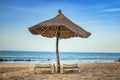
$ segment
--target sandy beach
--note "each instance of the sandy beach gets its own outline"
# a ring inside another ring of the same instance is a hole
[[[64,73],[65,74],[59,73],[51,74],[49,71],[41,74],[40,73],[38,74],[34,74],[34,64],[0,64],[0,80],[120,80],[120,62],[104,63],[97,63],[93,62],[95,63],[80,63],[80,73],[77,71],[68,71]]]

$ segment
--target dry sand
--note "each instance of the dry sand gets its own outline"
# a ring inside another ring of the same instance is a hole
[[[0,80],[120,80],[120,62],[114,62],[112,63],[80,63],[80,73],[77,71],[67,71],[63,74],[59,73],[51,74],[49,71],[42,74],[34,74],[33,69],[34,71],[34,65],[32,64],[0,64]]]

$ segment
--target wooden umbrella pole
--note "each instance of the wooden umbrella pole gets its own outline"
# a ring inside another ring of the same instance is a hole
[[[57,73],[61,72],[60,71],[60,66],[59,53],[58,49],[59,39],[59,28],[57,28],[56,35],[56,54],[57,66]]]

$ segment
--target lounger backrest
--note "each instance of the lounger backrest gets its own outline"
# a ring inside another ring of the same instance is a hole
[[[37,67],[49,67],[53,65],[50,64],[36,64]]]
[[[78,64],[63,64],[64,67],[78,67]]]

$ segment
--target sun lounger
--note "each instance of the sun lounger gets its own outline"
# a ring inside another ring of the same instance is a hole
[[[53,73],[55,72],[55,68],[54,64],[50,64],[46,63],[47,64],[44,63],[42,64],[35,64],[34,71],[36,74],[37,72],[38,68],[41,72],[43,68],[43,70],[47,69],[50,69],[52,74]]]
[[[80,73],[79,65],[76,63],[72,64],[63,64],[61,67],[61,73],[64,73],[65,70],[78,70]]]

